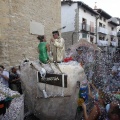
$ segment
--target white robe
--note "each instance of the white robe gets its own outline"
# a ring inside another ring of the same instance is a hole
[[[62,62],[65,57],[65,42],[63,38],[58,38],[60,39],[55,39],[53,46],[54,47],[53,52],[53,61]]]

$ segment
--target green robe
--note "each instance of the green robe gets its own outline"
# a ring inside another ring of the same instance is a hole
[[[47,62],[49,58],[47,53],[47,49],[46,46],[47,42],[42,42],[38,45],[39,55],[39,60],[43,63],[47,63]]]

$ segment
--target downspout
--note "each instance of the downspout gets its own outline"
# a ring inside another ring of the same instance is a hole
[[[96,15],[96,43],[97,45],[97,41],[98,33],[97,35],[98,31],[97,28],[98,30],[98,26],[97,22],[99,18],[101,13],[102,13],[102,9],[97,17]]]
[[[74,31],[72,34],[72,46],[74,41],[73,37],[75,33],[79,33],[79,31]]]
[[[96,17],[96,44],[97,44],[97,40],[98,34],[97,35],[98,30],[97,29],[98,29],[98,25],[97,22],[99,18],[99,17],[100,16]]]
[[[74,31],[72,34],[72,46],[74,42],[74,39],[73,38],[75,33],[79,33],[79,29],[78,31]],[[79,16],[79,7],[82,6],[82,3],[80,2],[81,3],[80,6],[78,2],[78,18]],[[78,22],[79,24],[79,19]]]

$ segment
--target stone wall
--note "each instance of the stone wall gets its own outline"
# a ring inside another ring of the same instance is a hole
[[[73,44],[77,42],[78,40],[78,36],[79,34],[78,33],[74,33],[74,31],[69,31],[71,32],[66,32],[62,33],[62,37],[64,38],[65,42],[65,47],[66,49],[69,48],[70,45],[71,47],[72,43],[73,40]]]
[[[31,20],[35,20],[37,22],[42,23],[45,27],[45,34],[47,38],[47,41],[49,41],[52,36],[51,32],[54,30],[57,30],[55,29],[60,28],[61,16],[60,17],[61,1],[59,0],[0,0],[0,64],[7,66],[11,65],[12,66],[20,63],[23,58],[23,54],[26,54],[27,57],[32,60],[38,58],[37,47],[39,42],[36,38],[36,35],[31,35],[30,32],[30,22]]]
[[[74,20],[74,24],[75,30],[74,31],[64,32],[63,31],[62,36],[65,40],[66,49],[70,47],[68,46],[70,46],[75,43],[78,42],[79,38],[79,34],[77,33],[79,30],[79,12],[77,7],[75,10],[75,12],[76,12]]]

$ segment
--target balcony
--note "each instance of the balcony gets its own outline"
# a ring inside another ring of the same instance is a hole
[[[111,30],[110,35],[115,36],[117,35],[117,32],[116,31],[112,31]]]
[[[98,31],[99,33],[108,34],[108,30],[102,27],[98,27]]]
[[[117,36],[118,37],[120,37],[120,31],[118,31]]]
[[[88,32],[89,30],[90,32],[90,26],[85,23],[81,23],[80,26],[80,30]]]
[[[113,17],[109,19],[108,22],[109,23],[115,26],[119,26],[119,20],[117,18]]]
[[[98,46],[108,46],[109,45],[108,42],[109,41],[99,40],[97,42]]]
[[[115,47],[119,46],[118,45],[116,41],[111,41],[111,45]]]

